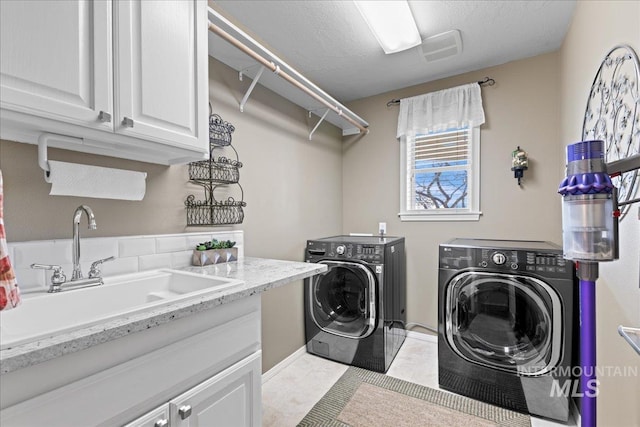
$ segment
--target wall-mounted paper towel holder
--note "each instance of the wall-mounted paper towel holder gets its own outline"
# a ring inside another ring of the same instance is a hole
[[[48,161],[47,149],[50,141],[55,140],[61,141],[67,143],[82,145],[84,139],[49,133],[42,133],[38,138],[38,163],[40,168],[44,170],[44,178],[47,183],[51,183],[50,178],[50,169]]]
[[[48,133],[42,133],[38,139],[38,165],[43,169],[45,182],[51,184],[50,195],[83,197],[138,201],[143,199],[146,191],[146,173],[127,170],[49,160],[47,154],[48,145],[53,140],[62,142],[66,145],[73,144],[84,144],[83,139]]]

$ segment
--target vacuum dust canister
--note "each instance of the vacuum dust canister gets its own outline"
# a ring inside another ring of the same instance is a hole
[[[599,140],[578,142],[567,146],[567,175],[560,185],[558,192],[563,196],[562,210],[564,255],[567,259],[596,262],[601,261],[609,261],[617,259],[617,225],[618,221],[615,215],[618,211],[615,196],[615,189],[607,172],[604,157],[604,142]]]

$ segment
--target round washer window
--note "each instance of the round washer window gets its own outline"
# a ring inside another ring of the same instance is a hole
[[[329,268],[327,273],[314,277],[310,294],[313,319],[320,328],[328,332],[351,337],[361,337],[370,333],[375,325],[375,278],[367,268],[359,264],[353,263],[325,261]]]
[[[560,300],[556,292],[546,284],[536,278],[496,273],[466,272],[452,278],[447,288],[446,308],[445,312],[447,340],[452,348],[461,356],[468,360],[482,365],[523,375],[539,375],[549,371],[557,364],[560,358],[562,331],[560,326],[562,317]]]

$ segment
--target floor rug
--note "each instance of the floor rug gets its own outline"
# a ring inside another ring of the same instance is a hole
[[[449,426],[482,427],[506,426],[513,427],[527,427],[531,425],[529,416],[468,398],[419,385],[378,373],[350,366],[345,373],[311,410],[297,426],[302,427],[412,427]]]

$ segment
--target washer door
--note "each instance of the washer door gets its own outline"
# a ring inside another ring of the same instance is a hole
[[[454,351],[467,360],[485,366],[526,376],[541,375],[548,372],[558,364],[562,355],[562,307],[560,299],[556,291],[543,281],[530,277],[497,273],[475,272],[466,272],[453,277],[447,286],[445,305],[445,321],[447,341]]]
[[[366,266],[357,263],[338,261],[320,261],[319,263],[328,265],[328,272],[314,277],[310,284],[309,301],[310,313],[317,326],[327,332],[337,335],[353,338],[363,338],[370,335],[374,331],[376,324],[376,278]]]

